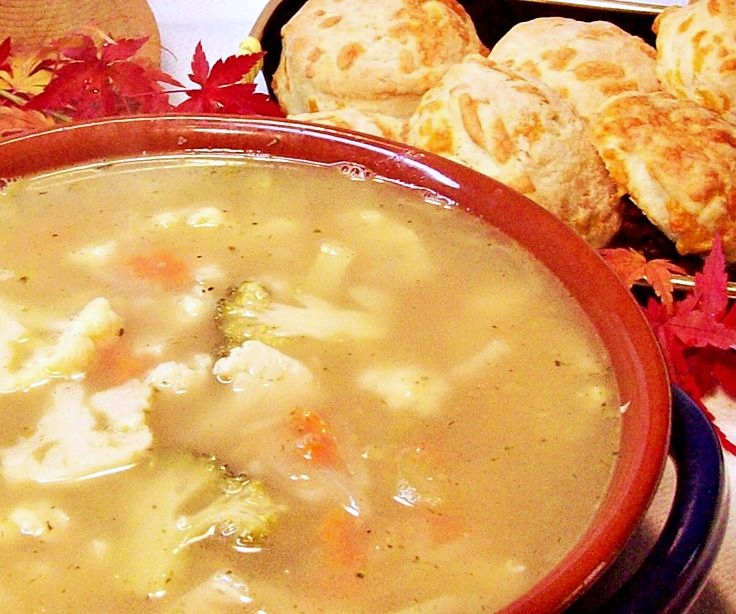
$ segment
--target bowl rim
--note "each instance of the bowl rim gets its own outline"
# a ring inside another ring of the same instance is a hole
[[[565,224],[521,194],[476,171],[436,155],[378,137],[286,119],[208,115],[164,115],[119,117],[69,124],[0,141],[0,181],[94,162],[107,163],[126,158],[172,154],[222,153],[334,163],[345,162],[364,166],[379,176],[430,189],[501,230],[519,242],[559,278],[593,322],[611,356],[628,407],[622,420],[622,450],[610,488],[592,523],[570,553],[533,588],[501,611],[508,613],[562,610],[584,592],[618,556],[649,507],[663,472],[667,456],[671,424],[670,386],[662,353],[640,307],[600,256]]]

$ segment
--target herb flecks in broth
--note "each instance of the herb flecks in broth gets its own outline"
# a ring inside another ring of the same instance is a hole
[[[114,612],[193,611],[399,612],[416,606],[456,612],[499,607],[528,588],[557,563],[586,529],[607,487],[619,438],[619,401],[609,360],[585,317],[556,280],[512,241],[440,199],[428,204],[422,192],[364,176],[352,181],[341,169],[286,162],[218,157],[118,163],[15,182],[5,188],[1,198],[0,329],[0,555],[4,561],[0,603],[4,612],[85,608]]]

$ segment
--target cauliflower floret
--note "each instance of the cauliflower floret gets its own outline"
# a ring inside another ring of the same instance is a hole
[[[424,370],[417,366],[409,365],[396,367],[377,367],[365,370],[358,376],[358,385],[363,389],[375,393],[390,410],[411,410],[421,415],[429,415],[436,414],[450,389],[450,385],[441,375]]]
[[[201,206],[186,217],[186,225],[193,227],[218,227],[224,224],[225,218],[222,210],[214,206]]]
[[[434,270],[427,247],[417,233],[404,223],[398,221],[384,211],[370,210],[350,211],[342,217],[344,225],[350,229],[351,243],[358,253],[370,253],[379,252],[385,256],[371,262],[376,277],[392,284],[404,284],[408,281],[426,279],[433,274]]]
[[[179,220],[179,216],[175,213],[171,211],[165,211],[160,213],[159,213],[152,218],[153,225],[162,228],[166,229],[178,224]]]
[[[65,325],[54,342],[37,348],[28,359],[23,362],[17,370],[12,370],[16,347],[29,342],[30,333],[22,324],[14,320],[7,314],[3,314],[3,326],[0,332],[0,392],[13,392],[29,389],[46,383],[53,378],[73,378],[83,374],[93,359],[98,346],[118,336],[122,327],[122,320],[105,298],[99,297],[89,302],[78,314]]]
[[[186,293],[176,298],[177,303],[184,317],[184,322],[210,315],[215,308],[218,299],[212,291],[212,288],[222,284],[226,274],[220,267],[213,265],[199,267],[194,273],[196,284]]]
[[[493,339],[473,355],[444,374],[433,372],[414,365],[387,366],[370,368],[359,374],[357,381],[360,388],[375,393],[390,410],[410,410],[422,416],[437,414],[453,386],[478,375],[485,369],[490,368],[497,364],[510,350],[508,343],[499,339]]]
[[[71,252],[69,258],[74,263],[88,267],[97,267],[105,265],[110,262],[118,247],[117,241],[108,241],[103,243],[86,246]]]
[[[134,379],[120,386],[93,394],[85,401],[85,388],[79,383],[63,383],[54,388],[52,406],[49,412],[41,418],[34,433],[28,437],[22,438],[13,446],[0,451],[0,468],[5,478],[11,481],[53,482],[87,478],[106,471],[118,470],[132,464],[137,456],[151,445],[152,435],[145,419],[145,412],[150,406],[151,386]]]
[[[0,381],[5,378],[3,376],[8,369],[14,357],[14,346],[21,343],[28,332],[26,327],[16,320],[8,313],[4,311],[0,313]]]
[[[39,537],[46,536],[51,532],[67,527],[70,519],[67,513],[47,501],[34,501],[26,505],[16,507],[4,518],[0,518],[0,538],[23,536]]]
[[[200,385],[211,376],[212,358],[208,353],[195,354],[189,364],[173,361],[164,362],[153,368],[146,376],[144,381],[156,390],[167,390],[177,393],[183,393]]]
[[[309,369],[296,360],[274,348],[258,340],[247,340],[239,346],[232,348],[228,355],[217,360],[214,365],[213,372],[220,381],[230,384],[235,392],[254,392],[258,389],[275,387],[281,383],[298,387],[309,386],[313,383],[313,377]]]
[[[108,300],[103,297],[98,297],[89,302],[78,315],[74,317],[62,333],[62,337],[67,336],[83,336],[95,341],[117,335],[123,321],[112,308]]]
[[[321,243],[318,252],[302,285],[303,290],[308,293],[324,296],[334,296],[343,285],[345,281],[346,275],[355,256],[355,251],[336,240],[328,240]]]
[[[238,403],[239,411],[236,417],[248,423],[250,429],[255,430],[282,421],[296,406],[310,402],[317,390],[316,380],[310,370],[297,360],[258,340],[248,340],[231,349],[229,354],[217,360],[213,368],[213,373],[222,383],[229,384],[234,392],[243,396],[243,401]]]
[[[177,602],[175,611],[187,612],[210,611],[215,608],[222,612],[229,611],[227,606],[239,612],[258,612],[250,593],[249,585],[243,580],[234,574],[230,570],[216,572],[212,576],[183,595]],[[254,607],[253,611],[249,606]]]
[[[294,306],[275,303],[259,318],[264,325],[276,329],[284,336],[309,336],[320,339],[326,339],[332,337],[342,337],[360,339],[374,339],[383,337],[385,333],[385,324],[374,315],[362,311],[342,309],[334,306],[318,297],[304,294],[298,296],[297,300],[302,306]]]
[[[153,217],[153,225],[164,229],[168,229],[183,223],[191,227],[203,227],[208,228],[221,226],[225,220],[224,212],[219,208],[213,205],[204,205],[186,210],[172,211],[165,211],[160,213]]]

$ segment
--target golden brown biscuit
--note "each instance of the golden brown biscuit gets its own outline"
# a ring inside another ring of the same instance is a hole
[[[310,113],[296,114],[287,117],[291,119],[351,130],[396,141],[404,141],[407,125],[407,121],[395,117],[375,112],[363,111],[350,107],[340,109]]]
[[[364,0],[308,0],[282,29],[282,53],[272,84],[275,95],[288,115],[327,110],[348,106],[405,118],[412,113],[423,93],[438,81],[447,68],[468,53],[486,51],[478,37],[470,17],[456,0],[374,0],[367,4]]]
[[[655,49],[639,38],[628,33],[612,23],[602,21],[586,22],[560,17],[543,17],[520,23],[511,28],[493,47],[489,57],[525,74],[529,74],[548,84],[570,101],[582,117],[590,119],[606,98],[627,91],[653,91],[661,88],[656,73]]]
[[[730,113],[736,120],[736,2],[732,0],[695,0],[690,5],[669,7],[660,13],[655,20],[653,28],[656,34],[657,60],[657,71],[663,86],[674,95],[692,100],[720,113]]]
[[[693,102],[661,92],[644,94],[625,94],[611,99],[601,108],[597,121],[592,124],[593,139],[611,174],[629,194],[650,220],[671,239],[681,254],[702,253],[710,250],[715,232],[720,234],[728,261],[736,262],[736,126],[726,121],[717,113]]]
[[[427,92],[409,123],[407,142],[465,164],[515,188],[553,213],[573,228],[594,247],[604,246],[621,226],[620,194],[589,139],[589,128],[570,103],[544,83],[525,77],[476,54],[449,69],[438,86]]]

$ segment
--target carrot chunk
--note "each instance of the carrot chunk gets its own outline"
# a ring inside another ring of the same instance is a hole
[[[338,451],[337,441],[328,422],[318,414],[309,410],[300,410],[292,413],[292,426],[296,436],[295,448],[300,456],[321,466],[328,467],[335,467],[340,464],[340,457]]]
[[[174,288],[183,285],[189,278],[189,268],[183,260],[168,250],[159,248],[134,256],[127,261],[127,266],[136,277],[157,283],[166,288]]]

